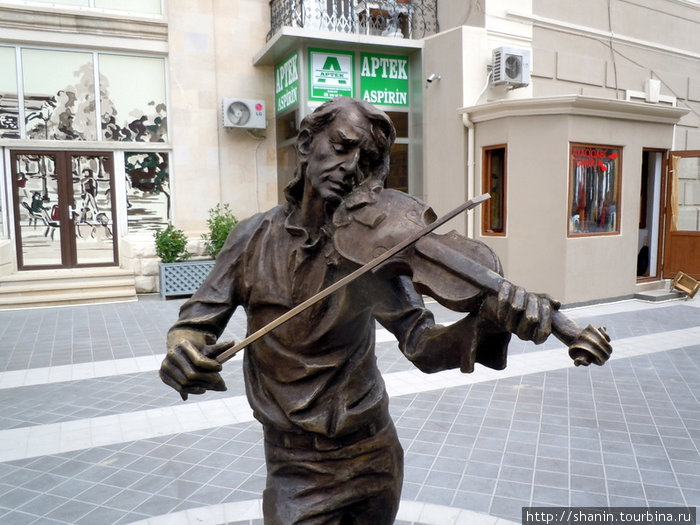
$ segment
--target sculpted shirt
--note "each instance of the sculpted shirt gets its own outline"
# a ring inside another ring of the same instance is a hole
[[[318,433],[332,438],[349,434],[387,415],[388,399],[374,353],[375,319],[397,337],[401,351],[420,369],[429,372],[458,367],[470,373],[476,361],[497,369],[504,368],[509,334],[499,331],[474,314],[446,328],[437,324],[406,277],[382,277],[369,273],[313,306],[249,346],[245,351],[244,364],[247,397],[259,422],[281,431]],[[231,232],[214,268],[199,290],[181,308],[179,319],[170,330],[168,338],[170,346],[185,337],[200,345],[215,343],[238,305],[246,310],[249,335],[358,267],[340,258],[327,234],[312,240],[304,229],[296,225],[295,212],[288,206],[280,206],[242,222]]]

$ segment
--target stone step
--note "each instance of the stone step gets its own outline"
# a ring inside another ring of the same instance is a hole
[[[89,269],[54,270],[27,271],[0,277],[0,310],[70,305],[131,301],[136,301],[135,281],[133,273],[119,268],[91,268]]]
[[[637,299],[650,302],[658,302],[677,299],[684,297],[684,294],[674,290],[664,289],[658,289],[654,290],[646,290],[635,293],[634,298]]]

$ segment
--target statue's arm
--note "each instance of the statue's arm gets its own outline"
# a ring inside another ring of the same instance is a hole
[[[396,277],[386,283],[387,287],[380,296],[382,300],[375,306],[374,313],[375,317],[380,323],[397,337],[401,351],[419,369],[428,373],[457,368],[464,372],[473,372],[475,362],[496,369],[503,369],[506,364],[507,349],[511,334],[476,313],[469,314],[462,319],[448,326],[436,324],[432,313],[425,308],[422,298],[414,289],[409,279],[405,277]]]
[[[251,248],[250,241],[257,228],[257,220],[249,220],[243,222],[233,229],[217,259],[213,269],[193,296],[182,305],[178,319],[170,329],[167,338],[167,352],[160,369],[160,376],[163,381],[186,397],[186,394],[200,394],[208,390],[226,390],[225,384],[219,373],[223,367],[215,359],[216,355],[202,352],[205,346],[213,345],[221,335],[237,306],[243,304],[246,294],[245,283],[250,280],[246,273],[251,273],[245,260]]]

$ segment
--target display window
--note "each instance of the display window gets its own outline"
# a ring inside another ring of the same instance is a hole
[[[482,204],[482,235],[506,235],[506,169],[507,149],[505,145],[483,148],[483,162],[482,191],[490,194],[491,198]]]
[[[118,141],[161,142],[167,141],[167,119],[165,81],[165,66],[163,58],[99,54],[101,110],[101,124],[103,140]]]
[[[164,228],[171,220],[171,203],[169,177],[169,156],[167,152],[140,152],[126,152],[124,157],[126,180],[126,194],[127,214],[129,231],[134,232]]]
[[[93,54],[88,52],[76,52],[36,49],[22,49],[21,55],[22,61],[24,112],[27,138],[41,140],[67,140],[92,141],[96,140],[95,85],[94,81]]]
[[[616,234],[620,233],[620,200],[622,148],[615,146],[607,146],[574,143],[570,145],[570,160],[568,222],[568,236]]]
[[[0,47],[0,69],[3,73],[0,77],[0,138],[20,138],[18,92],[15,47]]]
[[[93,8],[119,11],[157,15],[162,14],[163,10],[161,0],[58,0],[32,0],[36,3],[50,4],[53,7],[70,7]]]

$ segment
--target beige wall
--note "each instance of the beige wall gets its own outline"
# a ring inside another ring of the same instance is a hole
[[[208,210],[219,202],[228,203],[240,219],[276,205],[275,145],[272,67],[252,66],[252,58],[264,44],[269,25],[269,7],[266,2],[251,0],[203,0],[195,2],[184,0],[169,0],[169,72],[173,154],[172,173],[174,204],[174,217],[176,224],[190,234],[196,234],[204,230]],[[255,130],[252,134],[266,137],[258,140],[245,130],[222,128],[221,102],[226,96],[266,100],[267,130]]]
[[[661,95],[677,98],[677,105],[693,110],[681,120],[676,133],[674,148],[679,150],[700,148],[700,42],[697,36],[700,32],[700,5],[676,0],[635,0],[611,2],[607,0],[592,0],[585,2],[550,0],[533,0],[533,64],[534,96],[548,96],[571,93],[624,100],[628,91],[644,92],[646,79],[655,79],[661,82]]]
[[[441,33],[425,40],[424,54],[424,78],[433,73],[440,75],[441,79],[423,86],[424,149],[424,198],[440,216],[467,200],[469,193],[467,178],[467,137],[462,119],[457,110],[465,105],[465,99],[476,100],[485,78],[489,52],[486,46],[486,34],[483,29],[464,26]],[[463,233],[467,232],[465,218],[457,218],[449,226]],[[483,72],[477,76],[476,71]]]

